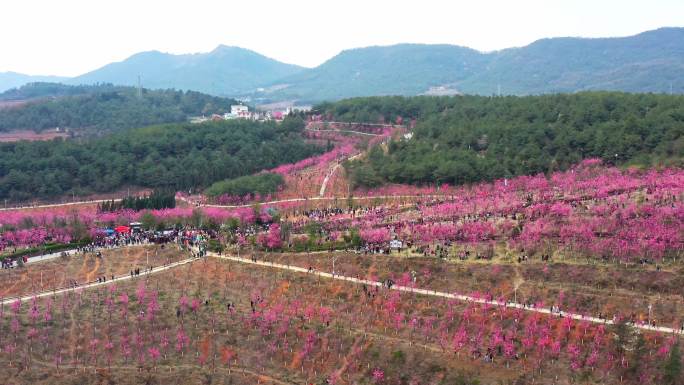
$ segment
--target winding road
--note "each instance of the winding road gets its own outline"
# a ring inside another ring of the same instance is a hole
[[[315,129],[307,128],[304,130],[308,131],[317,132],[337,132],[350,133],[363,135],[368,136],[375,136],[373,137],[382,136],[379,134],[375,134],[352,130],[332,129]]]
[[[263,206],[266,205],[283,203],[309,201],[331,201],[343,199],[361,200],[380,199],[421,199],[444,198],[448,196],[442,195],[380,195],[378,196],[364,196],[360,197],[356,196],[350,197],[320,197],[322,196],[307,198],[293,198],[278,200],[263,202],[258,203]],[[240,208],[253,207],[255,204],[230,205],[202,204],[194,206],[199,207],[232,208]]]
[[[90,204],[96,204],[113,201],[117,202],[122,199],[103,199],[101,200],[97,200],[81,201],[62,203],[51,204],[35,205],[30,205],[10,207],[4,207],[0,208],[0,211],[11,211],[25,209],[40,209],[45,208],[64,207],[81,205]]]

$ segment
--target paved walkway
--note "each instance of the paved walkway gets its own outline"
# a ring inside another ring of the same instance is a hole
[[[64,207],[77,205],[92,204],[97,204],[114,200],[116,203],[122,199],[104,199],[102,200],[95,200],[81,201],[62,203],[51,204],[35,205],[28,205],[20,206],[6,207],[0,208],[0,211],[11,211],[25,209],[39,209],[43,208]]]
[[[307,128],[304,130],[314,132],[340,132],[357,134],[377,137],[383,135],[370,133],[352,130],[336,129],[317,129]]]
[[[325,125],[325,124],[354,126],[352,125],[361,126],[372,126],[376,127],[399,128],[405,128],[405,125],[395,124],[369,123],[357,122],[352,122],[330,121],[312,121],[307,124],[307,127],[314,125]]]
[[[326,197],[296,198],[277,200],[259,203],[261,206],[266,205],[282,203],[308,201],[321,201],[344,200],[348,199],[357,200],[388,199],[427,199],[448,198],[453,195],[381,195],[379,196],[364,196],[342,197]],[[204,204],[196,205],[191,202],[186,200],[187,203],[195,205],[197,207],[235,208],[253,207],[255,203],[239,205],[228,205]]]
[[[539,313],[560,317],[569,317],[576,320],[582,320],[598,324],[611,325],[615,323],[611,320],[602,319],[581,314],[564,312],[551,312],[549,308],[541,308],[529,307],[519,303],[511,302],[502,302],[494,300],[488,300],[470,296],[417,288],[396,285],[392,285],[390,289],[395,290],[423,295],[454,299],[459,301],[493,305],[495,306],[520,309],[524,311]],[[340,280],[358,284],[382,287],[384,283],[377,281],[373,281],[323,272],[316,271],[309,273],[308,269],[296,266],[286,265],[257,260],[256,262],[246,258],[231,256],[220,255],[209,252],[209,256],[232,261],[275,268],[316,275],[321,277]],[[631,324],[632,327],[643,330],[654,331],[670,334],[675,334],[684,335],[683,330],[661,326],[655,327],[638,324]]]
[[[326,192],[327,185],[330,179],[335,173],[337,169],[341,166],[341,163],[336,163],[326,175],[322,183],[319,194],[319,197],[323,197],[325,194],[325,190]]]
[[[143,272],[139,275],[135,276],[128,274],[116,277],[105,282],[92,282],[72,287],[68,287],[35,293],[18,297],[11,297],[3,298],[0,303],[5,304],[9,304],[18,300],[24,302],[36,298],[46,297],[63,293],[70,291],[93,288],[119,282],[130,280],[165,271],[197,261],[199,258],[189,258],[173,263],[153,268],[151,271]]]
[[[62,253],[66,253],[68,255],[74,255],[78,253],[78,249],[70,249],[68,250],[63,250],[58,252],[36,256],[29,257],[27,263],[28,264],[45,261],[61,257]],[[147,242],[147,243],[132,244],[123,246],[119,246],[98,248],[95,249],[96,251],[118,249],[124,247],[140,247],[149,246],[155,244]]]
[[[46,261],[58,258],[63,254],[61,253],[65,253],[68,255],[75,255],[78,251],[75,249],[71,249],[69,250],[65,250],[58,252],[47,254],[29,257],[28,256],[27,264]]]
[[[576,320],[582,320],[596,324],[613,325],[613,321],[576,313],[562,312],[552,312],[547,308],[541,308],[529,307],[519,303],[490,300],[464,295],[397,285],[392,285],[390,290],[395,290],[423,295],[452,299],[464,302],[470,302],[491,305],[501,307],[520,309],[524,311],[539,313],[559,317],[569,317]],[[199,258],[189,258],[177,262],[155,268],[138,276],[123,275],[104,282],[93,282],[74,287],[70,287],[36,293],[19,297],[4,298],[0,303],[9,304],[17,300],[24,301],[58,294],[79,289],[88,289],[129,280],[146,275],[154,274],[197,261]],[[383,282],[362,279],[319,271],[310,272],[305,268],[297,266],[279,264],[266,261],[254,261],[250,259],[234,256],[220,255],[210,252],[206,254],[211,257],[242,263],[268,267],[315,275],[326,278],[346,281],[352,283],[380,287],[384,286]],[[684,335],[683,330],[660,326],[656,327],[640,324],[631,324],[632,327],[643,330],[660,332],[668,334]]]
[[[269,201],[265,202],[256,202],[248,204],[236,205],[198,204],[183,197],[177,198],[190,205],[197,207],[235,208],[241,208],[252,207],[257,203],[261,205],[307,201],[323,201],[345,199],[359,200],[380,199],[436,199],[453,197],[453,195],[447,194],[432,194],[430,195],[389,195],[367,196],[339,197],[328,197],[318,196],[303,198],[293,198]],[[56,204],[32,206],[0,208],[0,211],[10,211],[19,210],[23,208],[31,209],[57,207],[99,203],[112,201],[110,200],[81,201],[77,202]],[[325,193],[324,186],[328,183],[325,179],[321,189]],[[362,154],[358,154],[348,159],[353,160]],[[121,199],[114,199],[115,202]]]

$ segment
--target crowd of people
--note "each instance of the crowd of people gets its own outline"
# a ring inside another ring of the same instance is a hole
[[[14,268],[21,265],[21,264],[29,262],[28,261],[28,257],[26,256],[21,256],[12,258],[7,258],[0,260],[2,269],[9,269]]]
[[[175,241],[179,235],[179,230],[174,229],[165,232],[139,231],[115,232],[109,235],[95,238],[90,244],[78,249],[82,252],[92,252],[97,249],[117,248],[126,246],[150,244],[151,243],[161,244]]]

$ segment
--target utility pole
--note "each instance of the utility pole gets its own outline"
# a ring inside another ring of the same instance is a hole
[[[514,287],[514,303],[517,304],[517,287],[518,286]]]
[[[334,256],[332,260],[332,274],[334,278],[335,275],[335,263],[336,259],[340,256]]]
[[[142,92],[141,81],[141,77],[142,76],[138,75],[138,80],[137,95],[138,99],[142,99]]]

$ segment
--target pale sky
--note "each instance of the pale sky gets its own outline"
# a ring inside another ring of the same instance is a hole
[[[626,36],[665,26],[684,26],[684,0],[422,0],[418,1],[342,0],[195,0],[189,1],[107,0],[0,0],[0,71],[13,71],[35,75],[75,76],[114,61],[120,61],[137,52],[151,50],[174,53],[208,52],[220,44],[244,47],[281,61],[310,67],[318,65],[345,49],[374,45],[386,45],[398,43],[441,43],[461,45],[485,51],[525,45],[539,38],[565,36],[597,37]]]

